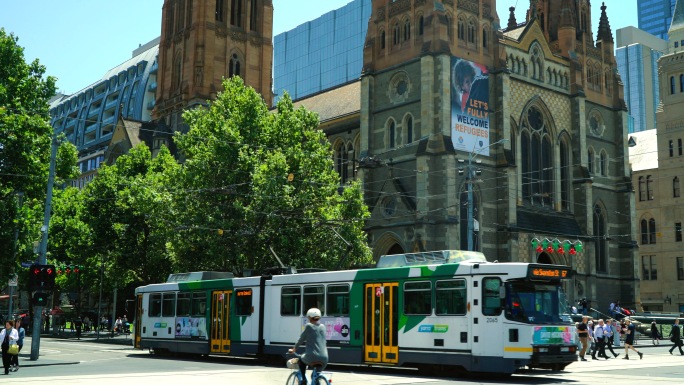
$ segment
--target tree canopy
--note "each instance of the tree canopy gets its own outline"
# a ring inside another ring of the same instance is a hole
[[[278,265],[273,252],[288,266],[329,268],[369,262],[371,257],[362,228],[368,214],[358,183],[340,187],[339,178],[333,168],[331,147],[323,132],[318,129],[318,116],[302,108],[296,109],[287,94],[280,100],[275,111],[270,111],[256,91],[245,86],[239,77],[224,81],[225,90],[207,107],[186,112],[183,117],[190,128],[186,134],[178,134],[175,139],[185,158],[180,181],[183,192],[176,201],[178,217],[177,231],[173,244],[176,263],[180,270],[203,269],[222,269],[242,274],[245,269],[261,269]]]
[[[18,38],[0,28],[0,263],[3,274],[17,264],[19,259],[32,257],[33,242],[39,239],[47,184],[51,141],[54,135],[48,117],[49,100],[55,93],[55,78],[45,75],[46,70],[37,59],[27,64],[24,57],[24,49],[18,45]],[[59,178],[69,178],[75,174],[76,149],[73,145],[66,143],[60,146],[57,168]]]

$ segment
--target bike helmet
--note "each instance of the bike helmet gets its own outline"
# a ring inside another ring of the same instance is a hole
[[[321,311],[317,308],[310,308],[307,313],[307,317],[312,318],[320,318],[321,316]]]

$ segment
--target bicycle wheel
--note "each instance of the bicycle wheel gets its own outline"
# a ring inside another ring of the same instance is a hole
[[[316,379],[314,383],[314,385],[330,385],[328,380],[324,377],[321,375],[319,375]]]
[[[286,385],[299,385],[300,383],[299,379],[296,372],[293,371],[288,378],[286,382]]]

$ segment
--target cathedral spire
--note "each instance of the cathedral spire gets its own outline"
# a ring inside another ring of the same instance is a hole
[[[608,19],[606,12],[606,6],[604,1],[601,7],[601,14],[599,24],[597,39],[604,42],[609,42],[614,43],[613,37]]]
[[[510,13],[508,21],[507,28],[510,29],[517,27],[517,23],[515,15],[515,7],[510,7],[509,9]]]

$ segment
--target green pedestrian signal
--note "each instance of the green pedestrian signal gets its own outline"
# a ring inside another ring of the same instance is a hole
[[[35,306],[41,306],[43,307],[47,305],[47,299],[48,295],[47,293],[39,292],[35,292],[32,298],[32,304]]]

